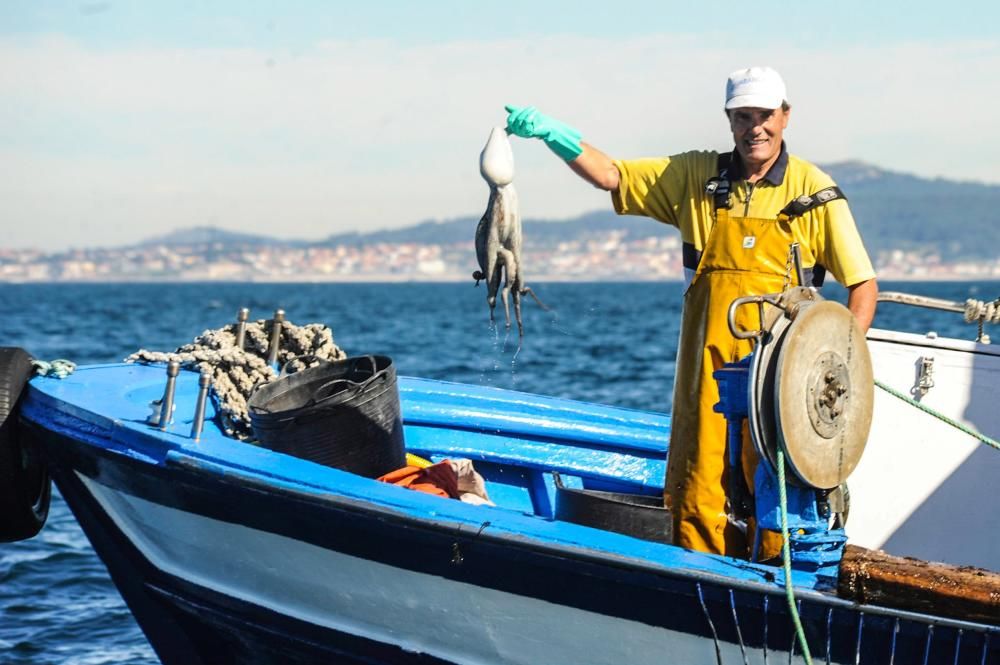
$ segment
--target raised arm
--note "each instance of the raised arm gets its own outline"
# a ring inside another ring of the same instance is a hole
[[[524,138],[540,138],[558,156],[565,161],[574,172],[596,187],[608,191],[618,189],[620,175],[618,169],[607,155],[590,145],[581,141],[579,132],[568,125],[541,113],[533,107],[517,107],[508,105],[507,132]]]
[[[610,157],[587,143],[581,142],[582,152],[578,157],[567,163],[570,168],[582,178],[598,188],[607,191],[612,191],[618,189],[620,178],[620,172]]]

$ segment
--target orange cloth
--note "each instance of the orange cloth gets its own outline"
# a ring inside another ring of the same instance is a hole
[[[381,476],[378,480],[384,482],[446,498],[460,498],[458,475],[450,462],[446,460],[422,469],[416,466],[407,466]]]

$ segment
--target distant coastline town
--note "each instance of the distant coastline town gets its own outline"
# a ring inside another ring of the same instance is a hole
[[[0,282],[243,281],[269,282],[406,281],[470,281],[477,266],[473,237],[479,218],[470,216],[444,221],[426,221],[402,228],[343,233],[315,241],[289,240],[212,227],[187,228],[125,247],[80,248],[63,251],[4,248],[0,239]],[[823,166],[843,188],[881,280],[1000,280],[1000,219],[1000,185],[924,178],[883,169],[863,162],[851,161]],[[681,246],[677,231],[664,225],[602,209],[563,220],[525,219],[522,268],[529,282],[682,280]]]
[[[0,282],[201,281],[311,282],[366,281],[470,281],[476,262],[472,239],[454,243],[384,242],[307,246],[280,246],[216,241],[190,244],[149,243],[132,247],[77,249],[54,253],[28,249],[0,249]],[[627,232],[618,230],[562,240],[533,243],[529,237],[524,252],[524,267],[530,281],[612,281],[678,280],[682,278],[681,249],[678,236],[630,238]],[[1000,259],[946,261],[931,251],[882,250],[873,256],[881,280],[1000,280]]]

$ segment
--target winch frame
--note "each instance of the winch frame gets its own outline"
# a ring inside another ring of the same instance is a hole
[[[756,561],[760,552],[760,529],[782,530],[781,497],[777,465],[779,445],[787,464],[785,505],[792,567],[811,572],[834,583],[846,540],[843,527],[846,487],[842,484],[859,460],[870,422],[871,366],[863,336],[845,307],[822,298],[814,289],[794,286],[780,293],[734,299],[727,316],[734,337],[755,340],[754,350],[738,362],[727,364],[713,374],[719,385],[720,401],[714,408],[727,419],[727,462],[730,468],[729,506],[730,520],[745,527],[752,510],[757,526],[750,558]],[[854,326],[841,341],[836,330],[830,336],[846,350],[847,361],[816,337],[815,325],[819,316]],[[761,459],[754,471],[754,486],[752,494],[743,481],[742,452],[746,427]],[[809,464],[829,459],[829,451],[812,449],[837,436],[850,437],[840,450],[841,464],[830,474]],[[760,330],[740,330],[736,325],[735,309],[748,304],[756,304],[760,311]],[[783,345],[791,330],[793,351],[810,355],[790,361],[782,355]],[[799,434],[782,431],[781,412],[799,428]],[[796,319],[817,304],[821,306],[803,319],[812,321],[795,329]],[[789,370],[805,377],[801,382],[780,374]],[[793,394],[782,405],[782,389]],[[789,409],[801,409],[795,418],[788,418]],[[848,421],[852,416],[862,421],[857,427]],[[789,386],[803,384],[801,394]],[[851,404],[846,414],[850,398],[856,398],[860,405]],[[803,435],[803,425],[813,428]]]

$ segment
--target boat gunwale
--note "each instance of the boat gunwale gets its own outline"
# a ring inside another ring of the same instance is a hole
[[[966,354],[1000,358],[1000,346],[982,343],[975,340],[968,340],[951,337],[938,336],[930,337],[924,334],[906,332],[875,328],[870,328],[866,334],[867,341],[894,345],[947,350]]]

